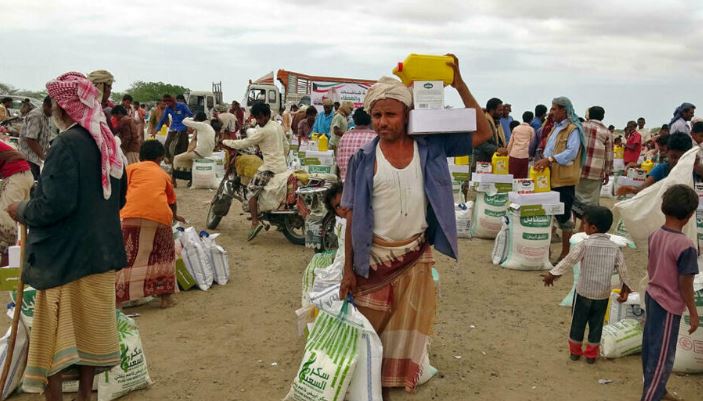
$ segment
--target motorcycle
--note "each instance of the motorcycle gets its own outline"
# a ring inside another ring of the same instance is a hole
[[[277,209],[261,213],[258,218],[264,223],[267,232],[273,225],[292,243],[298,245],[306,245],[317,250],[324,250],[336,247],[336,237],[334,233],[335,216],[327,212],[319,223],[314,217],[321,214],[322,203],[327,187],[326,180],[313,178],[305,185],[287,195],[283,206]],[[228,158],[225,174],[217,190],[210,203],[206,223],[207,229],[216,229],[222,218],[228,214],[233,200],[240,201],[245,212],[248,212],[248,189],[237,172],[236,165],[237,159],[245,155],[255,155],[259,157],[255,149],[248,149],[238,150],[226,148]]]

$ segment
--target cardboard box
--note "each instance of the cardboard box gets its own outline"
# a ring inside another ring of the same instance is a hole
[[[476,165],[476,173],[479,174],[491,174],[492,172],[492,166],[490,162],[477,162]]]
[[[334,166],[322,165],[306,165],[305,167],[304,165],[304,170],[311,174],[334,174]]]
[[[410,110],[409,117],[408,132],[411,135],[442,134],[451,133],[470,133],[476,131],[476,113],[475,109],[467,108],[455,108],[457,109],[424,110],[416,109]],[[466,140],[470,140],[469,136]]]
[[[531,205],[556,204],[560,202],[559,192],[554,191],[547,192],[531,193],[527,193],[509,192],[509,201],[516,204],[521,205]]]
[[[509,174],[500,175],[496,174],[476,173],[472,173],[471,180],[472,182],[481,183],[503,183],[512,185],[514,180],[513,175]]]
[[[415,109],[430,109],[434,110],[439,109],[444,109],[444,85],[443,81],[413,81],[413,103]]]
[[[482,192],[490,194],[503,193],[508,193],[513,191],[513,183],[476,183],[478,182],[470,182],[470,186],[474,191],[478,192]]]
[[[563,202],[557,202],[559,203],[551,204],[527,205],[521,205],[514,203],[509,204],[509,208],[520,213],[518,214],[522,217],[543,216],[548,215],[548,216],[559,215],[563,214],[565,207]]]
[[[608,324],[612,324],[624,319],[630,319],[643,320],[645,312],[640,308],[640,298],[638,292],[633,292],[628,295],[628,299],[622,304],[617,301],[619,294],[619,290],[616,292],[612,292],[610,297],[608,317]]]
[[[470,175],[470,165],[452,165],[454,164],[448,166],[452,180],[453,193],[457,193],[461,192],[461,187],[465,182],[469,181]]]
[[[514,191],[522,194],[529,193],[533,193],[535,188],[534,180],[530,179],[514,179]]]

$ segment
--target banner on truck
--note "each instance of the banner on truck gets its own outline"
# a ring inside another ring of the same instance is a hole
[[[355,83],[331,82],[312,82],[311,102],[318,110],[322,111],[322,103],[324,99],[330,99],[334,102],[352,101],[355,108],[362,107],[365,96],[370,86],[369,84]]]

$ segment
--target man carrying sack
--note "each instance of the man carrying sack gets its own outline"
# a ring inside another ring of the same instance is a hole
[[[116,140],[108,127],[97,88],[80,73],[70,71],[47,83],[46,87],[53,102],[52,111],[54,120],[61,133],[52,145],[36,188],[30,200],[11,204],[7,209],[11,217],[30,227],[26,248],[27,257],[22,276],[25,282],[37,289],[33,323],[23,387],[28,392],[45,392],[46,401],[62,400],[62,376],[78,371],[80,384],[77,401],[90,401],[93,379],[98,370],[108,369],[120,363],[120,352],[115,311],[115,271],[128,265],[120,225],[119,210],[125,201],[126,181],[124,174],[124,157]]]
[[[477,113],[477,131],[472,137],[466,134],[449,134],[412,137],[407,134],[408,113],[412,105],[412,92],[399,81],[383,77],[366,94],[364,109],[369,110],[377,138],[363,146],[350,160],[343,193],[342,206],[351,210],[347,216],[348,221],[345,248],[345,269],[340,291],[341,299],[352,293],[359,310],[373,325],[383,344],[382,384],[385,398],[390,387],[402,387],[410,392],[414,391],[421,373],[421,362],[427,351],[427,345],[436,310],[436,296],[431,270],[433,263],[431,245],[444,254],[457,258],[457,240],[451,180],[446,157],[470,154],[472,147],[481,144],[492,136],[486,120]],[[460,75],[458,60],[454,57],[454,81],[452,85],[459,93],[466,107],[481,110]]]

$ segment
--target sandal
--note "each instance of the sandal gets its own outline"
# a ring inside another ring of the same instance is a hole
[[[254,239],[260,232],[264,227],[265,226],[261,223],[260,222],[257,226],[252,228],[249,233],[247,241],[250,241]]]

